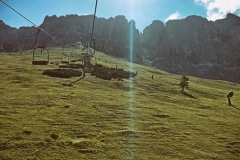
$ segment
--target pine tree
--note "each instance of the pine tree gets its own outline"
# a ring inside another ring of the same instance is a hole
[[[189,84],[188,80],[189,82],[189,78],[185,76],[182,76],[180,84],[179,84],[182,89],[181,92],[184,92],[184,89],[187,88],[188,90]]]

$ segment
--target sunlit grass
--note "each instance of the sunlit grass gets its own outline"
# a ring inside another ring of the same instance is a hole
[[[127,71],[139,72],[135,78],[120,81],[114,80],[108,81],[97,78],[88,74],[81,81],[77,82],[71,87],[66,87],[61,84],[72,82],[78,78],[67,79],[55,78],[42,75],[43,70],[57,68],[61,60],[61,48],[57,49],[50,49],[50,64],[46,66],[31,66],[32,53],[26,52],[21,55],[14,53],[1,53],[0,72],[1,76],[0,91],[0,122],[1,126],[0,133],[0,159],[109,159],[234,159],[238,159],[240,152],[240,98],[240,85],[228,82],[201,79],[190,76],[190,88],[182,94],[178,85],[182,75],[175,75],[136,64],[131,65],[126,61],[112,58],[99,52],[95,53],[99,63],[109,67],[117,66]],[[226,97],[230,90],[235,92],[231,100],[234,106],[229,106]],[[154,73],[154,80],[150,79]]]

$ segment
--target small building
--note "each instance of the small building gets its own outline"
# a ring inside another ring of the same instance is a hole
[[[82,45],[82,42],[75,42],[75,45]]]

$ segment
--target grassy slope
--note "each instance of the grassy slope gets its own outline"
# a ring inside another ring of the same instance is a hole
[[[1,79],[0,88],[0,159],[128,159],[223,159],[238,159],[240,155],[240,85],[222,81],[206,80],[190,77],[190,89],[185,91],[191,96],[181,94],[178,84],[181,76],[171,74],[147,67],[134,64],[133,72],[138,70],[138,74],[135,78],[122,81],[113,80],[109,81],[99,79],[88,74],[85,78],[78,82],[72,87],[65,87],[61,85],[75,80],[78,78],[64,79],[53,78],[41,75],[44,70],[51,68],[59,68],[54,63],[47,66],[31,66],[31,53],[26,53],[22,55],[1,53],[0,70]],[[123,60],[117,60],[98,52],[96,56],[100,63],[112,67],[117,66],[129,71],[129,63]],[[51,50],[51,62],[59,61],[61,57],[61,50]],[[228,106],[226,95],[231,90],[235,91],[232,100],[234,107]],[[150,79],[154,73],[154,80]],[[55,134],[58,138],[54,139]]]

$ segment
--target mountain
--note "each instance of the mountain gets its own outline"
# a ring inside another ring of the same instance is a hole
[[[110,55],[125,58],[130,60],[128,55],[130,48],[130,42],[129,38],[131,33],[133,36],[134,41],[133,44],[133,62],[141,63],[141,56],[139,56],[140,50],[140,42],[139,31],[136,29],[135,22],[132,20],[128,22],[124,16],[116,16],[115,18],[111,18],[107,19],[103,18],[96,18],[93,37],[96,43],[96,49]],[[49,47],[53,47],[57,45],[73,44],[73,43],[81,41],[83,44],[90,40],[92,30],[93,20],[93,15],[81,16],[76,15],[72,15],[62,16],[58,17],[54,15],[55,16],[46,16],[43,22],[39,27],[54,37],[51,37],[43,32],[39,32],[38,44]],[[11,38],[2,40],[0,43],[11,43],[13,47],[12,49],[3,47],[5,51],[19,51],[19,47],[24,50],[28,50],[33,48],[35,44],[36,35],[38,30],[34,27],[22,27],[14,32],[9,33]],[[10,27],[6,27],[2,31],[10,32]],[[7,34],[2,36],[4,37],[8,36]],[[58,40],[54,40],[55,37]]]
[[[17,50],[16,45],[13,44],[17,43],[16,41],[16,37],[17,29],[15,28],[13,28],[7,25],[1,20],[0,21],[0,51],[8,51],[12,52]]]
[[[213,22],[199,16],[190,16],[180,20],[171,20],[165,23],[156,20],[144,29],[143,34],[138,31],[133,20],[129,21],[123,16],[118,16],[108,19],[96,17],[94,32],[93,37],[96,43],[96,50],[101,51],[109,55],[130,60],[129,52],[132,51],[133,58],[132,59],[134,63],[146,64],[159,69],[172,73],[184,75],[188,75],[211,79],[224,80],[240,83],[240,18],[233,14],[228,14],[226,18]],[[39,45],[51,47],[79,42],[85,43],[90,40],[92,25],[93,15],[82,16],[74,15],[61,16],[59,17],[55,16],[46,16],[40,27],[54,37],[51,37],[40,31],[39,38]],[[11,52],[16,51],[28,50],[33,48],[35,44],[37,29],[33,27],[22,27],[18,29],[9,27],[1,21],[0,24],[0,45],[3,51]],[[54,40],[55,37],[58,41]]]
[[[190,16],[181,20],[171,20],[166,23],[166,25],[159,21],[155,21],[149,26],[144,29],[141,39],[142,48],[144,52],[145,62],[151,62],[152,66],[169,72],[177,74],[190,75],[205,78],[221,80],[226,80],[240,83],[240,46],[239,48],[240,40],[240,18],[233,14],[228,14],[226,18],[214,22],[198,16]]]

